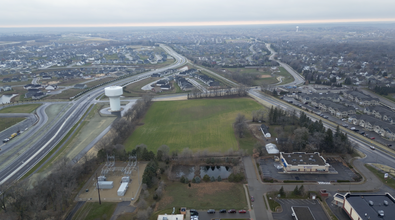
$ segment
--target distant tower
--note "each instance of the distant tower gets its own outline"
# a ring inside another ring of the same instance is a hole
[[[296,28],[296,32],[298,32],[299,27],[297,25]]]
[[[118,86],[111,86],[105,88],[105,94],[108,98],[109,96],[110,104],[110,108],[112,112],[120,111],[120,97],[123,93],[123,91],[122,87]]]

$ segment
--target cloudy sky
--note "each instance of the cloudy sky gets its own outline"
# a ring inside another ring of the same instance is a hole
[[[90,27],[105,26],[177,26],[200,25],[219,25],[242,24],[314,23],[321,22],[327,23],[338,22],[379,21],[395,21],[395,0],[390,0],[1,0],[0,11],[0,27],[78,27],[85,26]]]

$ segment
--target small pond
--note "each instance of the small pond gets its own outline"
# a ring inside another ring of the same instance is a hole
[[[200,176],[202,179],[204,175],[213,176],[216,178],[220,175],[222,179],[226,179],[232,172],[232,168],[227,166],[200,166]],[[188,166],[176,165],[178,166],[173,166],[172,170],[172,174],[176,174],[175,175],[176,178],[180,178],[182,175],[190,180],[195,176],[195,167],[193,166]]]

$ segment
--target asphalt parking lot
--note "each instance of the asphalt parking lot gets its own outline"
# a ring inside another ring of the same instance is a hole
[[[308,181],[327,182],[339,180],[345,180],[354,181],[353,177],[356,177],[356,174],[350,169],[342,164],[342,163],[335,160],[328,159],[327,161],[339,174],[286,174],[282,173],[283,169],[279,170],[275,167],[275,160],[267,158],[269,159],[262,159],[259,161],[262,174],[263,174],[264,178],[268,177],[279,180],[299,180]]]
[[[217,209],[215,214],[209,214],[208,215],[207,210],[197,210],[199,214],[199,220],[204,220],[219,219],[223,218],[230,219],[234,218],[237,219],[250,219],[250,215],[248,210],[247,209],[247,213],[241,214],[238,213],[238,211],[237,209],[237,213],[219,213]],[[187,218],[186,220],[188,220]]]
[[[274,219],[277,220],[293,220],[292,215],[291,217],[292,212],[291,207],[294,206],[300,206],[309,207],[315,219],[324,220],[329,220],[325,212],[322,207],[318,202],[317,200],[305,199],[276,199],[276,200],[281,206],[283,210],[281,213],[274,213],[272,214]]]

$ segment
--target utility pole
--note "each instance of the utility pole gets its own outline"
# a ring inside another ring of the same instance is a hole
[[[98,193],[99,203],[101,206],[100,192],[100,187],[99,187],[97,173],[96,174],[97,185]]]

